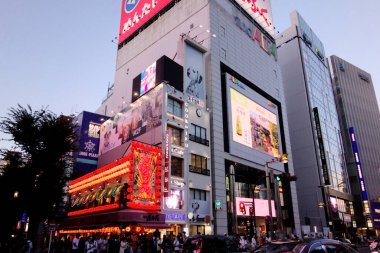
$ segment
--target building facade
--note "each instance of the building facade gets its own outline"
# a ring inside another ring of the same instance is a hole
[[[379,229],[380,221],[377,216],[375,211],[378,207],[380,192],[378,185],[380,178],[378,157],[380,153],[380,149],[378,145],[380,138],[378,134],[378,130],[380,126],[380,116],[372,79],[370,74],[348,62],[334,55],[328,58],[329,67],[333,82],[334,94],[337,106],[345,150],[345,154],[350,181],[352,191],[355,201],[355,212],[357,216],[358,228],[374,228]]]
[[[100,147],[97,173],[104,173],[107,167],[116,167],[115,160],[125,159],[131,151],[131,142],[136,141],[145,144],[147,149],[155,147],[162,149],[162,187],[159,201],[160,207],[156,212],[165,216],[162,232],[175,234],[184,231],[187,235],[237,233],[262,235],[270,229],[300,234],[300,228],[295,184],[287,177],[294,175],[287,116],[284,100],[281,71],[278,61],[270,12],[270,1],[257,1],[257,5],[243,1],[225,0],[138,1],[133,3],[123,0],[114,89],[96,112],[112,118],[101,126]],[[121,193],[124,185],[127,192],[137,190],[134,181],[129,181],[130,175],[118,177],[106,198],[111,199]],[[126,204],[126,212],[148,210],[146,206]],[[288,152],[289,163],[285,165],[278,163],[278,156]],[[124,228],[135,222],[126,218],[121,223]],[[140,170],[138,165],[125,170],[125,174]],[[271,180],[267,183],[268,175],[278,176],[279,181]],[[133,199],[133,195],[129,201],[140,203],[141,199]],[[157,174],[155,183],[159,184],[159,178]],[[89,179],[83,178],[73,183]],[[258,13],[264,14],[255,19]]]
[[[300,217],[304,232],[314,231],[324,232],[329,230],[333,232],[346,231],[345,227],[353,227],[355,224],[353,212],[353,200],[348,179],[338,118],[329,72],[325,58],[323,45],[316,35],[300,15],[295,10],[291,15],[291,27],[281,33],[277,40],[279,59],[282,69],[291,141],[293,153],[295,172],[298,178],[297,183],[297,193],[300,204]]]

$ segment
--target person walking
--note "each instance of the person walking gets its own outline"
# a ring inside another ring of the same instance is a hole
[[[79,245],[79,240],[80,234],[76,234],[72,241],[72,253],[78,253]]]
[[[180,236],[178,235],[173,242],[174,252],[176,253],[180,253]]]

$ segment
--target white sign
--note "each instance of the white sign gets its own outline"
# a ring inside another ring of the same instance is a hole
[[[250,215],[249,208],[253,206],[252,199],[253,198],[246,198],[236,197],[236,202],[235,200],[236,206],[236,212],[238,216],[248,216]],[[253,211],[257,214],[254,214],[258,217],[262,217],[269,216],[268,200],[264,199],[255,199],[255,205]],[[276,217],[275,203],[272,199],[271,203],[272,211],[272,217]]]
[[[275,32],[271,7],[271,0],[235,0],[235,2],[239,4],[244,11],[248,13],[253,19],[271,35],[274,36]]]

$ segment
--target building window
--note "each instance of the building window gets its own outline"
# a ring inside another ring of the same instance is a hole
[[[191,124],[190,128],[189,137],[190,140],[204,145],[209,146],[209,142],[207,139],[206,132],[206,128],[201,127],[194,124]]]
[[[191,172],[196,173],[204,175],[210,175],[210,172],[207,168],[207,158],[205,157],[193,154],[191,154],[191,163],[189,166],[190,173]]]
[[[177,146],[182,146],[182,130],[180,129],[168,126],[168,130],[171,130],[171,143]]]
[[[190,198],[193,200],[198,200],[207,201],[207,191],[198,189],[190,189]]]
[[[183,159],[175,157],[172,157],[171,160],[171,176],[174,176],[183,178]]]
[[[182,117],[182,103],[179,101],[170,97],[168,97],[168,100],[167,111],[172,114],[177,116]]]

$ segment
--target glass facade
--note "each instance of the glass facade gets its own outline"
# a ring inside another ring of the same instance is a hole
[[[324,58],[324,53],[323,44],[317,38],[311,29],[307,25],[299,15],[300,28],[304,38],[312,39],[312,42],[301,40],[301,49],[304,65],[305,76],[309,99],[310,109],[314,108],[318,108],[323,138],[323,140],[331,184],[331,188],[341,192],[350,193],[342,144],[339,123],[334,98],[331,81],[327,65]],[[321,175],[323,173],[321,169]]]

